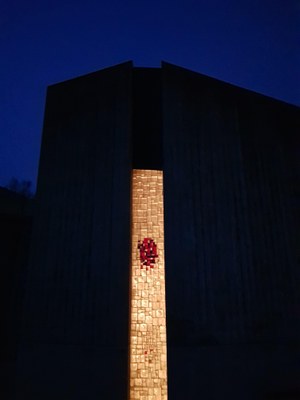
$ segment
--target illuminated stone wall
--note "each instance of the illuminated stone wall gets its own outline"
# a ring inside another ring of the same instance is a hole
[[[132,265],[131,288],[131,319],[130,342],[130,400],[167,400],[167,378],[165,291],[164,246],[163,201],[163,171],[143,170],[134,170],[132,181],[132,252],[131,261]]]

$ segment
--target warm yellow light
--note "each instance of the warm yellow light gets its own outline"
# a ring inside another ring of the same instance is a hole
[[[132,231],[131,278],[131,306],[130,337],[130,400],[167,400],[167,380],[166,335],[165,283],[164,250],[163,194],[163,171],[143,170],[133,170],[132,185]]]

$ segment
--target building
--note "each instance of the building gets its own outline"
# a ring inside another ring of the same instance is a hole
[[[297,218],[299,214],[299,172],[297,161],[300,119],[299,109],[275,100],[166,63],[160,68],[136,68],[129,62],[49,87],[47,98],[23,322],[16,377],[16,399],[126,399],[129,392],[129,372],[133,361],[128,354],[133,342],[129,324],[134,299],[131,265],[136,251],[137,268],[146,271],[161,262],[155,260],[155,245],[162,260],[161,242],[152,237],[135,235],[131,215],[131,205],[138,207],[132,196],[132,170],[163,171],[164,226],[168,400],[208,398],[245,399],[300,398],[299,373],[299,243]],[[166,392],[143,391],[150,385],[147,376],[137,375],[139,390],[130,396],[141,400],[166,399]],[[149,363],[152,343],[148,343],[142,361]],[[151,208],[152,221],[162,221]],[[149,242],[151,257],[146,254]]]

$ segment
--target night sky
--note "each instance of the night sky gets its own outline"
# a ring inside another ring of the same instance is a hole
[[[148,0],[109,0],[87,1],[0,0],[0,74],[0,185],[5,186],[13,176],[21,180],[31,180],[35,186],[37,176],[46,90],[48,85],[62,81],[132,59],[135,66],[158,67],[163,60],[290,103],[300,106],[300,0]]]

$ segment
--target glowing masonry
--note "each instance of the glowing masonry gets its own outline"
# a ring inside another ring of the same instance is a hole
[[[131,262],[132,266],[131,283],[131,314],[130,337],[130,400],[167,400],[167,376],[165,290],[164,249],[163,195],[163,171],[145,170],[133,170],[132,187],[132,249]]]

